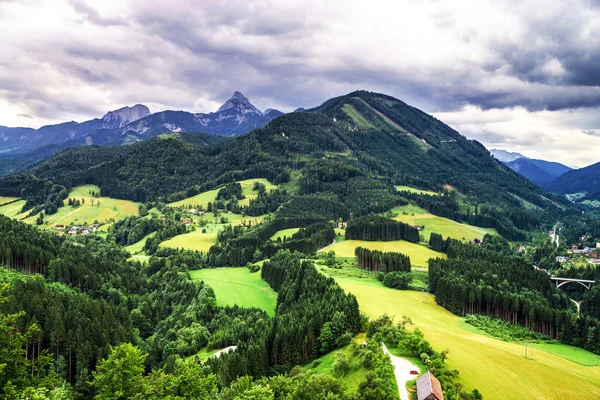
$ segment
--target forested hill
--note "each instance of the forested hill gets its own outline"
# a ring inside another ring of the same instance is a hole
[[[586,197],[578,199],[578,201],[589,200],[600,200],[600,162],[584,168],[570,171],[562,175],[554,181],[543,187],[553,192],[564,194],[585,193]]]
[[[263,177],[279,183],[290,181],[293,194],[308,196],[329,196],[328,201],[341,202],[354,213],[381,212],[398,201],[392,185],[407,184],[440,192],[447,188],[454,188],[465,201],[502,208],[522,208],[524,204],[531,204],[539,210],[556,210],[559,199],[554,198],[491,157],[482,144],[467,139],[443,123],[417,109],[389,96],[361,91],[333,99],[312,110],[284,115],[246,135],[220,143],[219,139],[199,134],[169,134],[126,147],[109,148],[89,147],[66,150],[22,174],[5,177],[0,183],[0,194],[25,197],[31,206],[42,204],[62,189],[56,185],[68,188],[90,182],[101,187],[103,195],[139,201],[181,199],[232,180]]]

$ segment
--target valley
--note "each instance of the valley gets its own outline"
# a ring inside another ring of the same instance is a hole
[[[495,160],[480,143],[467,139],[438,120],[392,97],[359,90],[327,101],[314,109],[278,116],[246,134],[228,139],[188,132],[164,134],[124,146],[86,146],[67,149],[35,165],[25,173],[0,178],[0,261],[9,307],[0,311],[25,310],[20,330],[39,324],[42,338],[36,346],[53,350],[76,367],[61,366],[63,379],[83,394],[83,376],[93,376],[101,362],[124,352],[143,352],[147,365],[170,380],[180,380],[190,370],[197,379],[214,379],[216,390],[230,390],[247,378],[254,389],[283,379],[291,388],[328,386],[343,399],[397,399],[398,390],[393,369],[379,342],[384,342],[391,353],[437,375],[446,394],[460,400],[517,398],[569,399],[582,392],[590,399],[600,396],[598,289],[557,288],[542,271],[564,276],[599,280],[591,254],[577,258],[577,269],[562,263],[571,244],[591,249],[599,238],[596,212],[583,213],[566,199],[544,191]],[[522,341],[502,341],[465,322],[467,313],[493,318],[543,336],[528,359]],[[78,307],[91,307],[108,322],[95,322],[94,332],[115,331],[93,339],[81,330],[78,318],[56,319],[62,304],[68,304],[68,315],[88,315]],[[80,332],[75,346],[89,346],[93,351],[71,350],[60,332]],[[158,375],[142,373],[139,379],[147,389]],[[560,247],[548,240],[549,229],[559,229]],[[238,95],[221,112],[235,109],[244,99]],[[34,304],[49,304],[47,316]],[[581,316],[569,298],[579,299]],[[29,368],[36,359],[25,357],[23,362]],[[408,391],[415,391],[414,380],[408,380]]]

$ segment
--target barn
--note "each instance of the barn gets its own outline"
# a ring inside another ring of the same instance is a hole
[[[417,392],[417,396],[418,400],[443,400],[443,395],[440,383],[437,378],[428,371],[425,374],[418,378],[416,382]]]

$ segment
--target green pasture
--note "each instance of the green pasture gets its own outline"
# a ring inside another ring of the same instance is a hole
[[[352,240],[344,240],[346,241],[337,242],[320,250],[320,252],[327,252],[333,250],[338,257],[354,257],[356,247],[368,248],[374,250],[379,250],[385,252],[399,252],[409,256],[413,266],[424,267],[428,266],[427,261],[431,258],[446,258],[445,254],[436,252],[424,246],[401,240],[384,242],[374,241]]]
[[[534,348],[533,359],[524,358],[526,348],[522,344],[505,342],[461,328],[458,323],[464,319],[453,314],[436,304],[432,295],[413,291],[401,291],[385,287],[374,278],[350,278],[334,277],[344,289],[357,297],[361,311],[374,318],[386,313],[398,320],[404,315],[410,316],[415,325],[424,333],[426,338],[436,350],[450,349],[446,363],[451,367],[460,370],[460,380],[469,391],[477,387],[485,399],[600,399],[600,366],[587,367],[556,354],[564,352],[563,345],[543,345],[544,351]]]
[[[238,268],[229,268],[207,269],[190,271],[191,279],[203,281],[214,289],[217,301],[217,305],[224,306],[228,306],[237,305],[243,307],[254,307],[259,308],[267,312],[269,316],[273,317],[277,299],[277,294],[265,281],[261,279],[260,271],[252,273],[245,267]]]
[[[482,239],[485,234],[497,234],[496,230],[492,228],[484,228],[478,227],[464,223],[459,223],[447,218],[436,216],[415,205],[409,204],[409,205],[392,208],[392,212],[399,214],[393,219],[412,225],[418,225],[426,227],[420,233],[424,236],[424,240],[428,241],[431,232],[440,233],[444,238],[449,237],[460,240],[471,240],[475,238]]]
[[[67,198],[74,198],[83,202],[79,207],[68,206],[68,199],[65,199],[64,206],[59,208],[55,214],[48,215],[44,215],[44,224],[39,228],[54,228],[57,224],[68,225],[81,225],[85,223],[90,224],[97,222],[102,223],[119,220],[131,216],[139,214],[138,208],[139,204],[128,200],[121,200],[108,197],[93,197],[90,193],[91,190],[99,194],[100,188],[94,185],[85,185],[74,188],[69,194]],[[28,213],[20,214],[20,210],[26,201],[21,200],[14,203],[8,204],[0,207],[0,213],[13,218],[22,219],[26,222],[34,225],[38,215],[32,217],[24,218]]]
[[[300,228],[291,228],[287,229],[281,230],[277,232],[270,238],[271,240],[275,241],[279,238],[283,239],[285,237],[289,238],[294,234],[299,231]]]
[[[439,195],[439,193],[433,191],[420,189],[408,186],[400,185],[398,185],[394,187],[396,187],[396,191],[405,191],[413,193],[429,195],[436,196],[434,195]]]

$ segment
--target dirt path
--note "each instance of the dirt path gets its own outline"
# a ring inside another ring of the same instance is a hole
[[[400,398],[402,400],[409,400],[408,392],[406,388],[406,384],[408,381],[416,379],[419,375],[411,375],[410,372],[412,370],[416,370],[420,372],[419,368],[410,362],[410,361],[400,357],[395,356],[389,352],[387,348],[383,342],[381,344],[384,353],[388,355],[394,367],[394,372],[397,382]]]
[[[231,352],[236,350],[237,346],[230,346],[228,347],[223,349],[217,352],[212,356],[217,358],[222,354]]]

